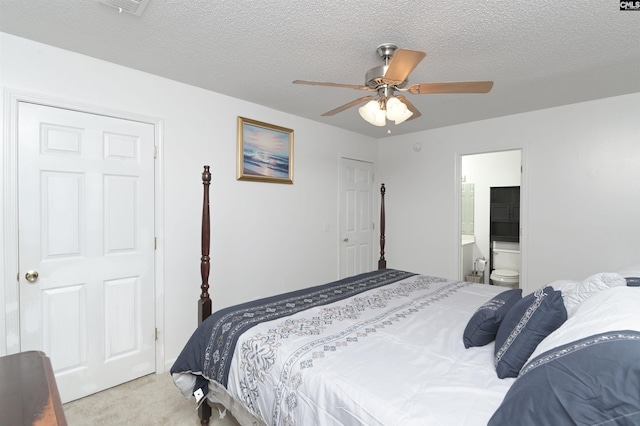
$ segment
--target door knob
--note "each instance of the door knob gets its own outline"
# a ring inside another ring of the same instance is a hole
[[[38,279],[39,275],[37,271],[31,270],[25,274],[25,277],[28,281],[33,283],[34,282]]]
[[[343,240],[343,242],[348,242],[349,241],[348,237],[345,237]]]

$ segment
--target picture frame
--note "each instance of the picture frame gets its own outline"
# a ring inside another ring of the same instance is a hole
[[[238,116],[237,124],[238,128],[237,151],[237,180],[243,180],[290,184],[293,184],[293,161],[294,131],[287,128],[247,118]]]

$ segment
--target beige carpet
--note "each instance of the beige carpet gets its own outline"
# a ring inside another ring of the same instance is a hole
[[[93,425],[108,426],[137,425],[154,426],[158,425],[167,426],[198,426],[199,422],[194,399],[186,400],[173,382],[169,373],[162,374],[152,374],[105,391],[65,404],[64,411],[69,426],[80,426]],[[235,426],[239,425],[228,412],[222,420],[218,411],[214,406],[210,426]]]

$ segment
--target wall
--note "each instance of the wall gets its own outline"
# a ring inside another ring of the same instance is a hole
[[[490,187],[495,186],[521,186],[521,153],[518,149],[513,151],[504,151],[482,154],[467,155],[461,156],[461,176],[465,177],[467,183],[474,183],[474,229],[475,241],[473,253],[473,259],[484,257],[488,261],[490,257]],[[484,276],[484,282],[489,283],[490,270],[488,264]]]
[[[383,139],[380,144],[381,180],[386,183],[387,256],[388,266],[439,276],[455,278],[457,273],[457,239],[459,223],[458,203],[456,199],[459,182],[460,155],[522,148],[524,168],[521,199],[523,271],[520,277],[526,293],[559,278],[583,278],[593,273],[612,270],[640,260],[640,119],[640,93],[593,101]],[[416,143],[423,144],[419,152],[412,150]]]
[[[0,33],[0,86],[115,110],[155,117],[163,121],[161,164],[163,172],[164,234],[159,247],[164,253],[165,329],[161,330],[167,363],[174,359],[196,324],[195,304],[198,297],[200,246],[201,169],[204,163],[212,166],[212,289],[215,309],[252,298],[329,281],[337,277],[337,180],[340,155],[372,161],[383,159],[379,172],[387,186],[386,258],[390,267],[454,278],[457,270],[459,220],[456,197],[459,185],[460,155],[522,148],[525,171],[523,177],[523,283],[530,291],[556,278],[579,278],[599,271],[611,269],[640,260],[640,120],[640,93],[417,133],[375,140],[280,112],[87,57]],[[295,129],[295,167],[294,186],[235,181],[236,119],[239,115]],[[3,352],[5,304],[0,290],[0,356]],[[0,189],[5,190],[7,170],[0,170]],[[4,272],[4,252],[0,253],[0,277],[11,275]],[[1,216],[15,207],[2,205]],[[418,153],[412,149],[417,142],[424,146]],[[323,223],[329,224],[333,232],[323,232]],[[0,234],[0,250],[4,250],[4,237]]]
[[[200,231],[202,196],[201,174],[204,163],[212,169],[211,200],[212,227],[211,280],[214,310],[245,300],[331,281],[338,278],[337,197],[339,157],[343,156],[376,162],[378,144],[370,138],[134,70],[5,34],[0,33],[0,84],[6,89],[22,91],[112,110],[155,117],[162,121],[161,167],[163,172],[164,234],[159,243],[164,255],[164,329],[159,331],[165,342],[165,359],[168,364],[175,358],[196,326],[196,303],[199,296],[200,274]],[[294,129],[294,185],[289,185],[236,181],[236,120],[238,115]],[[5,348],[5,300],[0,295],[0,356]],[[6,271],[0,259],[1,278],[15,276],[15,272]],[[0,189],[5,187],[7,170],[0,170]],[[6,279],[3,286],[15,285],[12,279]],[[15,207],[2,205],[2,212],[9,211]],[[323,230],[324,223],[330,225],[331,233]],[[2,237],[0,249],[6,248]],[[6,164],[2,156],[0,168]]]

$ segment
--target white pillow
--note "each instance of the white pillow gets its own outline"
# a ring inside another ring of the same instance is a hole
[[[559,286],[563,288],[562,293],[563,299],[567,312],[569,319],[574,313],[577,307],[583,302],[601,291],[614,287],[622,286],[626,286],[626,281],[624,277],[617,273],[599,273],[589,277],[581,282],[575,282],[575,287],[572,286],[570,282],[565,282]]]
[[[609,331],[626,330],[640,331],[640,289],[636,287],[618,286],[599,292],[583,302],[575,311],[574,315],[556,330],[539,343],[526,364],[541,354],[556,347],[593,335]]]
[[[636,264],[629,265],[619,269],[620,270],[616,271],[624,277],[640,277],[640,263],[636,263]]]
[[[572,280],[558,280],[548,284],[557,291],[561,291],[563,294],[567,293],[574,291],[580,282]]]

